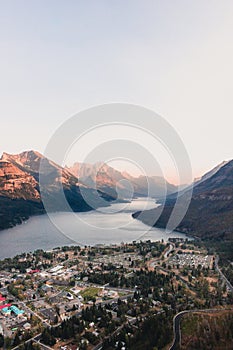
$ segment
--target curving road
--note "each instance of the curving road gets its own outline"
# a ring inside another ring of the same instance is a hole
[[[178,350],[180,345],[181,337],[180,323],[181,319],[184,314],[193,313],[207,313],[227,311],[233,311],[233,308],[226,308],[224,309],[205,309],[197,310],[199,309],[191,310],[185,310],[180,312],[174,316],[173,321],[173,327],[174,337],[172,346],[168,349],[171,350]]]
[[[178,350],[178,348],[180,344],[181,336],[180,325],[180,321],[183,315],[193,311],[187,310],[180,312],[174,316],[173,321],[173,328],[174,336],[173,343],[169,350]]]
[[[227,310],[233,311],[232,307],[231,309],[213,309],[193,310],[185,310],[180,312],[174,316],[173,321],[173,328],[174,336],[173,343],[169,350],[178,350],[178,346],[180,345],[181,336],[180,327],[180,321],[183,315],[188,313],[207,312],[214,312],[218,311]],[[220,277],[225,284],[229,288],[227,289],[233,293],[233,287],[232,285],[220,269],[218,265],[219,258],[220,257],[216,256],[215,261],[215,268],[218,273],[219,273]]]
[[[158,257],[153,259],[149,260],[147,264],[148,264],[148,268],[154,270],[155,267],[157,267],[156,263],[159,261],[161,261],[162,257],[164,257],[164,261],[166,261],[168,258],[171,252],[175,250],[175,244],[171,243],[169,245],[164,251],[161,256]]]

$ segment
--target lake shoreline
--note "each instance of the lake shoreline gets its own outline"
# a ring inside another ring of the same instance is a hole
[[[56,247],[72,245],[89,246],[94,246],[97,244],[109,245],[116,244],[123,242],[128,243],[133,241],[146,240],[157,241],[163,239],[167,241],[169,237],[179,237],[188,238],[187,235],[177,232],[169,234],[162,230],[150,227],[131,217],[132,213],[145,207],[155,207],[154,199],[137,199],[128,204],[124,203],[118,203],[106,208],[102,211],[91,211],[79,213],[62,212],[50,214],[38,215],[31,217],[25,222],[10,229],[0,231],[1,246],[0,259],[17,255],[26,252],[31,252],[38,249],[49,250]]]

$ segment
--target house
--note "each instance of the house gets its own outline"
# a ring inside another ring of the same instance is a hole
[[[64,305],[59,305],[58,308],[58,312],[61,319],[64,320],[66,316],[66,310]]]
[[[19,308],[14,305],[12,305],[11,307],[10,305],[10,309],[9,307],[10,311],[12,311],[16,316],[20,316],[24,314],[24,311],[19,309]]]
[[[3,308],[2,307],[1,311],[4,316],[7,316],[11,314],[11,310],[7,307]]]
[[[51,285],[45,284],[40,288],[42,289],[44,293],[48,294],[52,294],[53,288]]]
[[[23,327],[25,330],[30,330],[31,328],[31,324],[27,322],[27,323],[24,324]]]
[[[6,298],[4,297],[0,294],[0,305],[4,304],[2,303],[5,302]]]
[[[70,300],[73,300],[74,299],[73,295],[69,292],[66,294],[66,298]]]

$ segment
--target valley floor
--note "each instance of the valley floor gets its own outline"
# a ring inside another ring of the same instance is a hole
[[[200,241],[189,241],[178,238],[171,238],[168,243],[149,241],[107,246],[101,245],[94,247],[82,247],[77,246],[57,248],[47,252],[40,250],[33,253],[26,253],[11,259],[6,259],[0,262],[0,326],[0,346],[11,349],[58,349],[69,350],[78,349],[96,350],[127,349],[132,350],[151,349],[186,349],[187,344],[194,350],[198,340],[198,349],[204,349],[207,343],[211,341],[212,350],[221,343],[227,350],[232,342],[231,328],[233,304],[233,296],[216,268],[216,256],[209,254]],[[179,319],[177,333],[173,334],[173,317],[184,310],[191,310]],[[176,338],[181,329],[181,337],[177,340]],[[198,310],[204,310],[201,314]],[[217,342],[220,336],[221,342]],[[200,341],[203,347],[199,347]]]

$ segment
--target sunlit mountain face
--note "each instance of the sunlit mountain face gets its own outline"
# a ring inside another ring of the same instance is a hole
[[[30,216],[36,214],[44,213],[45,212],[41,197],[42,192],[46,199],[47,205],[46,210],[55,211],[62,211],[67,210],[64,204],[61,200],[61,190],[64,191],[65,196],[71,210],[78,211],[85,211],[93,209],[83,198],[80,189],[81,186],[90,202],[95,203],[95,206],[102,205],[101,198],[104,198],[106,204],[114,198],[105,193],[100,192],[96,193],[93,189],[81,184],[76,177],[67,170],[35,151],[27,151],[16,155],[11,155],[4,152],[0,160],[0,229],[10,227],[21,222]],[[41,161],[43,161],[43,171],[41,175],[46,179],[42,189],[39,184],[39,172]]]
[[[85,211],[93,209],[92,202],[95,208],[103,205],[103,198],[105,206],[113,200],[119,200],[140,197],[160,197],[166,192],[170,194],[176,191],[176,186],[169,184],[164,178],[154,176],[150,177],[142,176],[135,177],[125,172],[121,172],[104,163],[88,164],[75,163],[72,167],[65,168],[46,158],[38,152],[31,150],[14,155],[5,153],[4,152],[0,160],[0,200],[1,204],[0,215],[1,219],[0,224],[0,228],[4,228],[12,226],[18,223],[32,215],[45,212],[41,198],[41,195],[45,196],[47,204],[46,210],[55,211],[63,211],[67,209],[60,200],[61,191],[63,191],[71,210],[78,211]],[[41,188],[39,182],[39,178],[40,174],[46,180]],[[85,191],[85,195],[88,201],[84,200],[81,191]],[[40,165],[43,160],[43,171],[40,170]]]
[[[142,196],[144,197],[149,195],[156,198],[163,196],[166,191],[168,195],[176,191],[177,187],[167,182],[163,177],[157,176],[151,176],[147,177],[142,175],[134,176],[125,171],[121,172],[105,163],[88,164],[84,163],[75,163],[72,167],[67,168],[74,176],[78,177],[79,181],[84,184],[91,187],[95,187],[100,190],[114,196],[120,193],[121,197],[126,198],[131,197],[133,190],[133,197]]]

